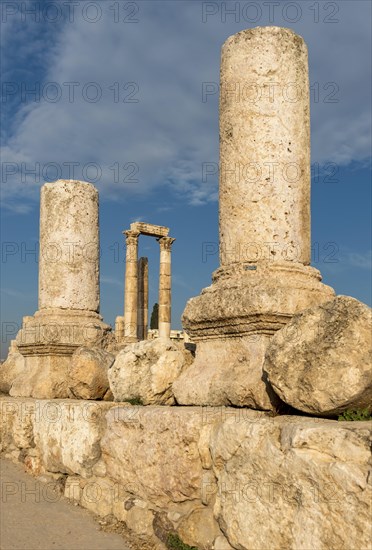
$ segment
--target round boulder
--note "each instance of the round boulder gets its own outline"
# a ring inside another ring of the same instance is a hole
[[[112,396],[109,388],[108,373],[109,368],[113,363],[116,356],[104,350],[96,348],[80,347],[74,353],[72,357],[68,373],[68,385],[71,396],[80,399],[103,399],[108,400]]]
[[[269,382],[275,391],[284,402],[299,410],[316,415],[335,416],[346,410],[372,409],[372,364],[371,331],[372,312],[368,306],[351,297],[339,296],[334,299],[296,315],[291,320],[284,328],[275,333],[266,352],[264,367]]]

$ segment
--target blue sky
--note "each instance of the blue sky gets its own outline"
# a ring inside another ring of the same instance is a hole
[[[203,180],[202,163],[218,163],[218,92],[220,49],[226,38],[242,29],[269,24],[288,27],[303,36],[308,46],[311,90],[312,164],[315,170],[312,185],[312,223],[313,265],[322,271],[324,282],[333,286],[338,294],[351,295],[371,305],[371,188],[370,184],[371,80],[371,3],[367,1],[309,2],[240,2],[160,1],[108,2],[1,2],[2,78],[1,180],[2,192],[2,356],[6,353],[7,341],[24,315],[32,315],[37,308],[37,256],[26,251],[37,250],[40,184],[61,177],[90,180],[100,189],[101,266],[101,313],[109,324],[123,311],[124,244],[121,232],[135,219],[168,226],[176,240],[173,246],[173,328],[180,328],[180,318],[187,299],[200,293],[201,288],[209,285],[212,271],[218,267],[218,254],[203,258],[203,243],[218,243],[218,199],[217,174]],[[153,239],[141,237],[139,254],[150,257],[150,305],[157,301],[158,245]],[[207,82],[216,93],[202,97]]]

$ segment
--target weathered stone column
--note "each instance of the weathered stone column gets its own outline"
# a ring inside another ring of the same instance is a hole
[[[148,257],[141,257],[138,261],[138,324],[137,335],[139,340],[147,340],[148,322]]]
[[[221,267],[236,263],[267,261],[292,261],[310,265],[310,124],[308,59],[307,48],[303,39],[291,30],[277,27],[260,27],[240,32],[228,38],[222,47],[220,97],[220,257]]]
[[[98,191],[91,183],[70,180],[47,183],[41,188],[40,219],[40,250],[39,273],[39,310],[47,308],[57,308],[98,312],[99,308],[99,231],[98,208]]]
[[[220,110],[220,219],[220,267],[212,274],[212,285],[204,289],[200,295],[188,301],[183,316],[184,329],[196,344],[196,358],[194,364],[172,385],[178,403],[190,405],[235,405],[267,410],[275,408],[277,398],[265,381],[262,368],[266,349],[272,334],[286,324],[295,313],[330,299],[335,295],[332,289],[322,284],[319,271],[309,266],[310,260],[310,151],[307,49],[303,39],[291,30],[277,27],[259,27],[242,31],[228,38],[222,48]]]
[[[41,188],[40,219],[39,293],[39,309],[34,316],[23,317],[23,326],[17,337],[17,344],[20,352],[26,359],[26,368],[24,380],[16,386],[22,390],[18,395],[43,398],[56,397],[68,397],[67,372],[73,352],[80,346],[100,347],[106,345],[110,327],[103,322],[99,313],[99,236],[98,191],[91,183],[72,180],[59,180],[45,185]]]
[[[159,338],[170,338],[171,322],[171,247],[175,239],[170,237],[162,237],[158,239],[160,247],[160,261],[159,284]]]
[[[138,243],[139,231],[127,230],[123,232],[126,236],[126,260],[125,283],[125,298],[124,311],[125,333],[125,342],[137,341],[137,317],[138,295],[138,268],[137,264],[138,258]]]

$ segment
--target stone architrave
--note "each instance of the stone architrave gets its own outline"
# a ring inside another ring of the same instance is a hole
[[[98,191],[91,183],[72,180],[59,180],[54,182],[44,184],[41,190],[40,217],[39,302],[39,309],[33,316],[24,317],[23,326],[16,338],[19,351],[25,358],[25,371],[11,390],[15,396],[31,396],[40,398],[67,397],[66,376],[73,352],[81,346],[101,347],[105,345],[110,329],[109,325],[104,324],[99,313],[99,236]]]
[[[219,219],[220,267],[212,275],[212,285],[188,301],[183,316],[183,327],[197,346],[195,363],[174,384],[175,395],[179,404],[208,405],[238,405],[270,410],[276,406],[276,399],[268,387],[262,369],[265,352],[271,336],[297,312],[332,299],[334,290],[322,284],[320,272],[310,266],[310,124],[307,46],[302,38],[289,29],[274,27],[258,27],[242,31],[228,38],[222,48],[220,100],[220,146]]]
[[[168,227],[151,224],[144,222],[133,222],[130,226],[130,230],[134,231],[138,231],[140,233],[144,235],[155,237],[167,237],[169,233],[169,229]]]

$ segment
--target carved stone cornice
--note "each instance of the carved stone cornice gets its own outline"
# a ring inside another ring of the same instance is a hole
[[[18,344],[18,349],[21,354],[26,357],[27,356],[70,356],[81,346],[80,342],[79,344],[53,343],[55,344],[34,343],[36,344]]]

